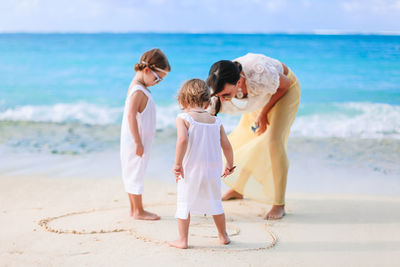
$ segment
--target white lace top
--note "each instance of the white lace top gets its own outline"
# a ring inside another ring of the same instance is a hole
[[[239,99],[233,98],[232,101],[225,101],[222,103],[220,112],[233,115],[251,112],[259,110],[265,106],[269,101],[271,97],[277,90],[279,86],[279,73],[283,74],[283,67],[280,61],[261,54],[249,53],[232,61],[238,61],[242,66],[244,74],[246,78],[246,83],[248,94],[247,98],[243,99]]]

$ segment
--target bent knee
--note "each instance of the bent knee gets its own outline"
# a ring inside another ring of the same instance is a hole
[[[272,156],[276,157],[280,155],[286,155],[286,150],[284,140],[281,140],[284,138],[269,138],[268,141],[268,145],[271,155]]]

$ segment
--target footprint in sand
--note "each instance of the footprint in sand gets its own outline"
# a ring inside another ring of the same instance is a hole
[[[173,216],[176,207],[175,204],[155,204],[146,206],[152,211],[160,215],[162,219],[158,221],[136,221],[127,216],[128,207],[119,207],[107,209],[76,212],[69,213],[56,217],[43,219],[38,223],[48,231],[63,234],[96,234],[122,232],[126,232],[132,234],[136,238],[148,242],[159,244],[167,244],[168,242],[177,238],[177,224],[176,220]],[[190,228],[190,247],[194,249],[224,250],[231,251],[243,251],[267,249],[273,247],[276,243],[276,238],[269,228],[265,221],[258,217],[255,212],[250,213],[243,201],[230,203],[225,208],[228,234],[232,242],[228,246],[223,246],[218,243],[217,231],[214,224],[211,216],[192,216]]]

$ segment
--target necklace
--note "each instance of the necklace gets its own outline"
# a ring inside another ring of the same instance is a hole
[[[205,110],[197,110],[189,109],[188,112],[204,113],[208,112]]]

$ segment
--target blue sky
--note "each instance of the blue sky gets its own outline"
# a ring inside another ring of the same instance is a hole
[[[352,32],[359,32],[366,33],[373,32],[400,33],[400,0],[305,0],[201,0],[0,0],[0,32],[149,32],[228,32],[239,33],[268,32],[317,32],[321,33]]]

